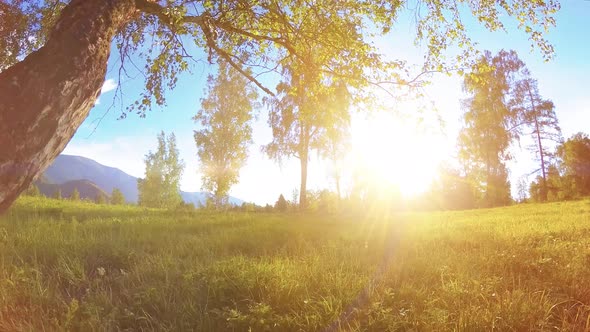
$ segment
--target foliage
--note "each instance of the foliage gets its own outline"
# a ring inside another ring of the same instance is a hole
[[[167,139],[163,131],[157,136],[158,144],[157,151],[154,153],[150,151],[145,158],[146,170],[144,179],[138,179],[138,185],[139,197],[138,204],[142,206],[157,208],[173,208],[182,202],[179,183],[184,167],[183,161],[179,157],[179,153],[176,144],[176,139],[174,133],[170,134]]]
[[[550,165],[548,168],[545,180],[541,175],[537,176],[535,180],[530,183],[529,192],[532,202],[559,201],[575,199],[580,197],[580,195],[576,190],[576,188],[571,176],[563,176],[555,165]]]
[[[438,173],[439,177],[432,186],[429,199],[435,204],[434,209],[451,210],[463,210],[476,208],[477,202],[477,197],[475,194],[475,187],[469,177],[463,174],[458,170],[448,166],[441,166]],[[428,199],[426,196],[424,199]]]
[[[311,212],[317,212],[329,214],[333,214],[337,213],[340,209],[340,198],[338,193],[332,192],[328,190],[319,190],[321,191],[309,192],[307,196],[309,200],[307,210]]]
[[[345,0],[336,2],[328,0],[310,3],[280,0],[271,4],[234,0],[221,3],[189,1],[172,2],[164,8],[144,1],[139,1],[141,14],[127,26],[117,38],[117,45],[123,59],[134,51],[146,60],[145,67],[147,74],[145,90],[137,104],[130,109],[143,114],[155,103],[162,106],[165,102],[165,89],[174,88],[181,72],[190,70],[186,44],[188,40],[208,51],[209,61],[219,60],[228,62],[237,69],[250,68],[255,72],[282,71],[295,61],[305,67],[316,67],[323,71],[332,72],[355,81],[355,85],[367,86],[372,83],[391,81],[408,83],[412,78],[403,77],[406,69],[404,59],[388,62],[384,61],[371,42],[375,36],[384,35],[396,29],[396,18],[405,10],[414,10],[417,20],[416,39],[425,41],[427,52],[423,70],[443,70],[447,67],[454,67],[454,62],[467,63],[475,50],[462,20],[470,13],[490,31],[504,29],[504,15],[516,18],[520,26],[547,59],[553,55],[553,47],[543,38],[543,32],[555,24],[554,15],[559,8],[559,3],[555,1],[535,2],[520,0],[507,1],[500,4],[493,2],[419,2],[416,7],[404,6],[403,2]],[[310,57],[310,52],[320,45],[329,49],[327,60]],[[458,46],[464,50],[456,58],[449,61],[444,56],[446,49]],[[145,49],[141,47],[147,34],[156,39],[151,44],[164,46]],[[257,84],[263,86],[253,75],[246,75]]]
[[[464,77],[464,90],[470,95],[463,103],[466,112],[463,117],[464,125],[459,136],[460,157],[466,168],[479,193],[482,206],[496,206],[510,204],[510,186],[505,162],[510,159],[508,148],[513,140],[518,137],[518,131],[514,130],[518,125],[519,114],[511,105],[511,101],[517,79],[525,67],[514,51],[507,52],[502,50],[496,56],[492,56],[487,50],[474,67],[472,72]]]
[[[231,186],[238,182],[239,172],[246,162],[248,156],[247,152],[252,140],[252,132],[251,123],[253,109],[258,107],[256,100],[258,96],[256,91],[241,74],[229,66],[224,62],[220,62],[217,77],[209,76],[208,81],[208,96],[201,100],[201,108],[193,119],[201,126],[201,130],[195,131],[194,136],[198,151],[203,187],[214,195],[216,206],[226,205],[228,201],[228,194]]]
[[[77,188],[74,188],[70,196],[70,200],[75,201],[81,200],[80,199],[80,194]]]
[[[264,99],[270,108],[269,121],[273,135],[273,141],[264,147],[265,152],[272,158],[280,162],[284,157],[295,157],[300,160],[301,174],[300,189],[300,206],[306,209],[307,173],[310,152],[314,150],[322,155],[331,157],[335,159],[341,155],[340,143],[347,136],[350,119],[349,108],[351,100],[347,81],[321,72],[316,68],[293,66],[283,72],[286,80],[278,84],[276,97]],[[319,53],[323,50],[319,44],[314,50]]]
[[[54,25],[58,15],[55,14],[63,8],[61,1],[39,1],[17,0],[8,0],[0,2],[0,21],[3,25],[0,29],[0,72],[23,59],[26,55],[43,45],[50,28]]]
[[[180,74],[191,69],[191,55],[187,50],[201,49],[208,52],[209,62],[218,59],[229,62],[235,68],[258,68],[262,71],[282,66],[289,59],[294,58],[303,63],[313,65],[304,52],[319,40],[323,45],[328,45],[341,55],[335,61],[349,62],[350,67],[338,73],[369,83],[379,70],[389,66],[382,61],[371,41],[375,36],[386,35],[397,30],[396,20],[405,10],[416,16],[416,40],[424,41],[427,52],[423,69],[442,69],[455,61],[466,63],[475,52],[474,44],[463,22],[471,15],[490,31],[502,30],[510,16],[517,20],[519,28],[529,35],[532,44],[537,46],[545,58],[551,58],[554,48],[544,39],[544,32],[556,24],[554,16],[560,7],[557,1],[539,1],[513,0],[500,2],[488,1],[468,2],[463,0],[455,2],[419,2],[414,6],[405,6],[404,2],[343,0],[336,2],[325,0],[312,3],[280,0],[271,4],[233,0],[221,3],[193,0],[160,2],[137,0],[137,14],[128,18],[127,24],[116,37],[115,42],[122,68],[132,68],[131,58],[136,57],[143,61],[146,77],[144,90],[138,101],[129,108],[144,115],[154,104],[165,105],[165,91],[175,87]],[[62,9],[71,2],[64,0],[42,0],[38,1],[11,0],[0,3],[0,20],[5,28],[0,33],[0,71],[13,64],[44,44]],[[464,50],[450,64],[443,51],[457,46]],[[393,62],[397,74],[404,74],[404,59]],[[325,70],[333,69],[333,63],[318,64]],[[252,74],[250,79],[263,86]]]
[[[120,189],[116,188],[115,187],[112,191],[110,203],[114,205],[121,205],[125,204],[126,200],[123,194]]]
[[[590,282],[590,270],[586,248],[590,247],[589,201],[522,205],[497,209],[456,212],[414,213],[362,217],[203,212],[197,211],[195,215],[130,206],[101,205],[22,196],[0,221],[0,331],[41,330],[190,330],[203,331],[246,330],[319,331],[338,325],[343,330],[387,331],[396,330],[436,331],[541,330],[583,331],[589,328],[590,302],[587,286]],[[49,215],[56,210],[63,211],[60,219]]]
[[[284,212],[287,211],[288,207],[288,203],[282,194],[281,193],[276,203],[275,204],[275,209],[280,212]]]
[[[561,164],[564,176],[570,179],[571,190],[578,196],[585,196],[590,195],[590,137],[584,133],[577,133],[557,147],[557,154],[561,160]]]

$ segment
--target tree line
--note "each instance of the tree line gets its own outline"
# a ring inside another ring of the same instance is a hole
[[[86,197],[88,198],[81,198],[79,188],[74,188],[68,197],[63,197],[61,188],[57,188],[50,197],[51,198],[59,200],[65,199],[76,202],[81,201],[93,202],[97,204],[105,204],[120,205],[127,204],[126,200],[123,194],[120,189],[116,188],[113,189],[111,195],[109,196],[102,192],[98,192],[94,198]],[[43,192],[42,194],[37,185],[31,184],[22,194],[23,196],[34,197],[44,197]]]
[[[515,51],[501,51],[494,55],[487,51],[481,55],[471,69],[464,74],[463,89],[467,97],[463,101],[463,125],[458,137],[458,167],[441,167],[439,176],[430,190],[420,198],[431,205],[446,209],[459,209],[508,205],[513,202],[507,162],[513,158],[509,149],[527,138],[532,143],[527,147],[539,164],[530,174],[536,176],[519,201],[528,200],[541,202],[580,197],[588,194],[590,189],[590,149],[588,136],[580,132],[564,142],[556,115],[554,103],[540,94],[537,82]],[[304,69],[288,71],[277,87],[278,95],[274,97],[264,97],[259,103],[259,96],[251,83],[230,66],[221,62],[217,75],[209,75],[206,96],[201,101],[201,107],[194,119],[201,129],[194,131],[202,177],[203,189],[211,193],[211,204],[218,208],[226,206],[229,191],[239,178],[239,172],[247,160],[247,151],[252,142],[251,122],[262,105],[267,106],[273,135],[272,141],[261,149],[278,162],[287,157],[294,157],[300,160],[301,174],[298,205],[302,210],[330,205],[329,194],[320,192],[312,200],[316,206],[312,208],[306,197],[315,195],[307,190],[307,171],[310,152],[315,150],[323,158],[337,163],[346,154],[350,136],[350,108],[352,97],[344,81],[313,77]],[[173,133],[166,144],[163,132],[158,137],[158,152],[146,156],[146,179],[139,182],[140,204],[157,207],[177,205],[181,200],[178,185],[182,169]],[[348,200],[374,200],[370,188],[363,188],[358,182]],[[286,210],[286,201],[282,195],[275,205],[281,210]],[[149,197],[158,188],[163,188],[159,200]],[[336,173],[337,200],[342,201],[339,185],[339,177]],[[149,180],[156,173],[156,180]]]
[[[552,101],[541,96],[537,82],[515,51],[501,51],[494,55],[486,50],[463,76],[463,89],[467,97],[463,101],[463,125],[458,138],[458,167],[441,167],[438,177],[429,191],[419,198],[423,202],[416,205],[453,209],[502,206],[517,201],[534,201],[539,202],[578,198],[590,194],[590,140],[586,134],[579,133],[564,141]],[[251,82],[235,69],[224,62],[219,62],[216,75],[208,75],[206,93],[196,114],[193,119],[200,129],[194,131],[194,140],[197,147],[203,189],[211,194],[206,205],[216,208],[227,208],[229,191],[239,180],[240,169],[245,165],[252,142],[252,121],[263,106],[267,107],[273,136],[272,141],[261,148],[270,157],[279,162],[284,158],[293,157],[300,159],[301,173],[299,195],[289,202],[281,194],[274,207],[282,211],[293,208],[331,210],[344,204],[339,187],[339,175],[335,174],[337,194],[328,191],[310,192],[307,188],[307,171],[310,152],[315,151],[323,158],[337,164],[347,152],[350,142],[350,107],[354,102],[346,82],[330,77],[314,77],[305,69],[288,70],[276,88],[280,93],[273,97],[261,97]],[[157,152],[149,152],[145,158],[145,177],[138,180],[139,205],[158,208],[175,208],[184,204],[180,195],[180,180],[185,166],[179,155],[174,132],[167,136],[162,131],[157,137]],[[532,182],[519,183],[519,198],[512,198],[507,162],[513,158],[509,149],[526,137],[533,143],[527,147],[539,165],[530,174],[535,176]],[[369,188],[363,188],[359,181],[345,200],[350,206],[352,201],[368,201],[376,199]],[[392,195],[389,200],[399,200],[399,196]]]
[[[399,30],[397,18],[405,12],[416,15],[415,38],[425,43],[424,72],[443,71],[468,62],[476,52],[475,43],[463,22],[466,17],[476,17],[486,30],[502,30],[508,19],[518,20],[518,26],[545,58],[551,58],[554,50],[543,34],[555,23],[555,15],[561,5],[556,1],[524,1],[520,0],[463,2],[443,1],[420,2],[415,6],[406,6],[405,2],[384,0],[370,1],[353,0],[306,2],[280,1],[264,2],[233,0],[219,2],[201,1],[96,0],[45,0],[33,1],[16,0],[0,2],[0,129],[0,211],[4,211],[44,170],[66,146],[95,103],[104,80],[109,60],[117,59],[120,83],[136,69],[144,79],[144,88],[127,108],[121,106],[122,117],[134,112],[144,117],[153,107],[165,106],[167,91],[176,87],[179,77],[191,71],[193,61],[204,53],[210,64],[227,64],[268,96],[267,102],[274,109],[270,125],[288,139],[273,140],[267,150],[277,157],[287,154],[300,157],[302,186],[300,204],[306,206],[306,165],[310,151],[333,144],[324,139],[334,124],[347,121],[337,112],[326,112],[320,105],[336,104],[351,97],[360,104],[370,101],[370,88],[377,86],[391,90],[401,86],[421,85],[423,74],[412,75],[405,59],[389,59],[373,44],[374,38],[386,38]],[[282,83],[273,90],[259,77],[280,75]],[[445,57],[445,50],[455,46],[461,50],[460,55],[452,59]]]

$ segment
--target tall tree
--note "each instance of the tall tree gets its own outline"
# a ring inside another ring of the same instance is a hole
[[[474,188],[473,184],[468,177],[459,170],[449,165],[441,165],[438,172],[439,176],[432,184],[431,191],[432,198],[437,203],[438,207],[444,210],[461,210],[472,209],[476,207],[476,198],[474,194]]]
[[[331,174],[333,178],[336,189],[336,193],[339,200],[342,199],[342,193],[341,184],[343,168],[344,168],[345,158],[351,147],[350,122],[350,112],[342,112],[341,115],[333,125],[327,128],[323,144],[321,144],[322,148],[320,152],[323,158],[331,162]],[[349,105],[340,104],[341,110],[347,110]]]
[[[525,69],[523,73],[524,77],[515,84],[514,98],[512,102],[515,107],[515,113],[520,117],[523,124],[530,129],[530,134],[535,142],[532,148],[535,152],[541,166],[538,170],[541,174],[541,179],[539,197],[539,201],[546,201],[548,192],[547,175],[548,167],[551,165],[554,158],[552,151],[556,144],[562,141],[561,131],[555,111],[553,102],[542,98],[539,93],[537,81],[532,78],[529,71]]]
[[[173,133],[167,137],[163,131],[157,136],[158,144],[157,151],[154,153],[150,151],[145,158],[146,170],[144,179],[138,179],[139,205],[158,208],[170,208],[175,207],[181,203],[182,199],[180,193],[180,180],[184,166],[183,162],[179,157],[179,153],[176,144],[176,139]]]
[[[312,68],[302,69],[304,68],[293,67],[284,74],[290,82],[281,82],[276,89],[279,93],[275,98],[267,98],[266,101],[270,107],[269,123],[273,133],[273,141],[263,148],[271,158],[280,161],[285,157],[294,157],[300,160],[300,192],[299,204],[301,208],[306,208],[307,180],[310,151],[315,150],[321,154],[329,154],[328,150],[336,144],[335,140],[339,139],[345,136],[344,132],[350,119],[348,108],[350,101],[350,95],[344,82],[329,76],[323,75]]]
[[[208,81],[208,96],[201,101],[201,108],[193,119],[201,126],[200,130],[193,132],[201,165],[200,169],[202,174],[203,188],[212,193],[217,207],[227,204],[229,191],[232,185],[238,182],[240,170],[246,162],[248,155],[247,151],[252,139],[251,121],[253,117],[253,110],[258,107],[257,99],[258,94],[245,77],[224,62],[220,62],[217,77],[209,76]]]
[[[395,75],[376,80],[366,75],[386,69],[371,41],[373,36],[387,33],[395,27],[396,18],[403,9],[414,8],[418,16],[417,37],[426,41],[428,53],[425,59],[425,70],[438,68],[446,63],[443,55],[446,48],[457,44],[469,53],[473,53],[473,44],[461,20],[466,15],[474,15],[489,30],[503,29],[503,17],[510,16],[519,19],[519,25],[546,57],[551,57],[553,49],[543,36],[547,28],[555,24],[554,14],[560,8],[557,0],[541,1],[515,0],[501,1],[437,1],[419,2],[417,6],[406,6],[404,1],[323,0],[311,2],[278,0],[269,2],[234,0],[223,1],[103,0],[11,0],[0,2],[0,127],[0,211],[5,210],[22,191],[26,189],[64,148],[93,106],[103,84],[112,43],[114,39],[122,73],[137,63],[134,58],[144,61],[145,89],[129,109],[142,115],[154,105],[165,105],[165,90],[174,88],[181,73],[190,70],[191,55],[186,50],[206,50],[210,62],[223,59],[268,93],[273,94],[254,75],[250,75],[244,68],[259,68],[259,73],[282,66],[289,59],[295,58],[305,63],[302,53],[320,38],[319,42],[341,50],[349,64],[364,67],[363,71],[337,70],[336,75],[355,77],[366,85],[383,81],[407,84],[414,81]],[[331,22],[330,28],[334,33],[324,35],[322,30],[297,28],[305,26],[308,19],[321,19]],[[404,74],[402,58],[389,67],[399,74]],[[358,38],[361,31],[372,31],[370,38]],[[322,70],[331,71],[330,63],[321,63]],[[343,36],[344,42],[332,43],[335,36]],[[463,53],[458,60],[466,61]]]
[[[496,56],[492,56],[490,52],[486,51],[476,64],[471,73],[465,76],[463,87],[465,92],[470,96],[462,102],[465,112],[463,117],[464,125],[459,136],[460,156],[471,176],[480,189],[481,199],[481,204],[486,207],[504,205],[510,203],[510,185],[508,181],[508,173],[505,163],[510,157],[508,150],[511,143],[518,135],[518,113],[510,106],[515,87],[515,83],[524,68],[524,64],[514,51],[500,51]]]
[[[565,177],[569,178],[572,187],[571,190],[576,196],[585,196],[590,195],[590,137],[584,133],[577,133],[557,147],[557,154],[561,160],[563,173]]]

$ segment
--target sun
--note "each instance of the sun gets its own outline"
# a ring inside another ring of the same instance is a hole
[[[372,186],[376,186],[380,189],[397,190],[405,197],[413,197],[428,190],[436,176],[441,161],[445,159],[447,152],[446,139],[438,132],[426,130],[417,125],[415,121],[403,120],[393,114],[381,112],[372,115],[366,119],[359,119],[353,122],[352,131],[352,152],[354,167],[360,170]]]

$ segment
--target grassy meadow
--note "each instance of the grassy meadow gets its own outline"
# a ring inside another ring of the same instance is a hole
[[[460,212],[411,213],[365,216],[291,215],[255,213],[170,212],[123,206],[109,206],[23,197],[0,220],[0,331],[100,331],[104,330],[215,331],[461,331],[590,330],[590,200]]]

